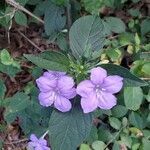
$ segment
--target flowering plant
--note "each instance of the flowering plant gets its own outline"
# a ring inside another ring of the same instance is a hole
[[[70,30],[69,35],[71,53],[69,52],[62,51],[62,53],[58,52],[48,51],[44,53],[37,56],[31,55],[25,55],[26,58],[35,64],[42,68],[47,70],[43,75],[36,80],[37,86],[40,92],[38,97],[39,101],[39,104],[46,108],[53,109],[53,111],[50,117],[49,126],[48,125],[50,144],[53,149],[70,149],[76,149],[79,144],[88,137],[92,126],[92,121],[95,113],[100,110],[108,110],[114,107],[117,103],[117,99],[115,94],[119,92],[124,86],[130,86],[130,81],[132,77],[134,84],[142,85],[147,84],[142,81],[131,74],[125,69],[116,65],[108,64],[99,64],[97,54],[102,52],[102,48],[105,42],[105,29],[103,24],[100,18],[95,16],[86,16],[77,20],[73,25]]]
[[[69,43],[66,51],[65,48],[59,52],[47,50],[37,55],[30,54],[26,54],[23,56],[40,68],[36,69],[42,74],[36,76],[36,87],[30,88],[30,93],[27,88],[25,93],[21,93],[17,94],[12,98],[16,100],[19,96],[19,100],[14,102],[19,103],[18,108],[14,107],[13,100],[9,107],[5,113],[5,118],[8,122],[12,122],[16,116],[20,116],[21,127],[26,134],[30,135],[30,141],[28,144],[29,149],[42,150],[49,150],[46,140],[43,138],[37,138],[36,136],[40,137],[45,131],[48,131],[48,137],[50,146],[52,150],[75,150],[82,142],[87,141],[92,137],[91,132],[93,129],[93,121],[95,117],[100,116],[100,114],[106,114],[115,107],[125,105],[132,110],[138,110],[130,105],[128,101],[123,102],[119,100],[120,96],[119,94],[123,91],[127,92],[131,89],[135,88],[140,91],[139,86],[144,86],[148,83],[131,74],[126,68],[117,65],[104,63],[98,59],[102,53],[106,38],[106,30],[103,21],[97,16],[88,15],[80,18],[74,22],[69,32]],[[122,130],[120,122],[112,117],[110,120],[114,128]],[[126,120],[124,119],[123,126],[127,126]],[[14,115],[10,113],[14,111]],[[35,136],[31,133],[37,134]],[[139,105],[135,106],[139,108]],[[21,105],[20,103],[21,98]]]

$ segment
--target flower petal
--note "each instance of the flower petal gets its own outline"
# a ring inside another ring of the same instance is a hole
[[[41,138],[39,140],[40,145],[46,146],[47,145],[47,141],[45,139]]]
[[[70,88],[72,89],[65,90],[61,89],[60,91],[62,96],[63,96],[68,99],[71,99],[75,97],[76,95],[76,89],[74,88]]]
[[[46,150],[42,147],[44,146],[38,145],[35,147],[35,150]]]
[[[35,134],[31,134],[30,136],[30,140],[34,142],[38,141],[38,139]]]
[[[58,79],[60,77],[65,75],[67,73],[65,72],[52,71],[48,70],[50,71],[44,72],[43,76],[48,77],[50,79]]]
[[[104,110],[110,109],[116,105],[117,101],[115,100],[117,100],[115,96],[109,93],[103,92],[101,92],[101,96],[100,94],[98,102],[98,107],[102,108],[100,109],[106,109]]]
[[[89,96],[88,95],[92,92],[93,92],[93,90],[95,86],[90,80],[85,80],[81,82],[78,84],[76,91],[78,95],[79,93],[80,96],[85,98]]]
[[[55,100],[57,95],[56,94],[54,91],[50,91],[45,93],[41,92],[39,95],[39,97],[38,97],[41,105],[47,107],[51,106],[54,102],[54,100]]]
[[[106,76],[107,76],[107,74],[106,70],[100,67],[96,67],[98,68],[94,68],[91,70],[91,74],[90,78],[93,83],[97,85],[97,84],[101,84]]]
[[[47,71],[51,74],[55,74],[56,76],[56,74],[62,76],[66,74],[66,72],[54,71],[49,70]]]
[[[122,83],[123,78],[119,76],[115,75],[111,76],[109,76],[105,78],[103,84],[102,83],[102,88],[105,89],[105,92],[114,93],[116,93],[120,91],[123,85],[123,81]]]
[[[52,80],[46,77],[42,76],[36,80],[37,85],[39,88],[41,92],[46,92],[50,90],[56,86],[57,82],[57,80],[53,79]]]
[[[58,81],[58,84],[57,85],[60,90],[66,91],[72,88],[74,85],[75,84],[73,78],[69,76],[61,76]]]
[[[70,110],[72,106],[70,101],[66,98],[62,96],[57,96],[57,98],[54,103],[55,109],[56,107],[59,111],[63,112],[66,112]]]
[[[28,142],[28,149],[30,150],[31,149],[32,150],[35,146],[36,148],[37,143],[38,142]]]
[[[51,80],[56,78],[54,74],[53,73],[49,73],[48,71],[46,72],[45,73],[44,71],[43,76],[49,79],[51,79]]]
[[[94,111],[98,106],[98,101],[95,94],[93,93],[88,97],[90,98],[81,98],[81,106],[83,110],[84,113],[88,113]]]

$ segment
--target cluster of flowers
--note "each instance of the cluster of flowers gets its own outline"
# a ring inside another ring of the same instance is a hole
[[[115,75],[111,76],[108,76],[106,70],[100,67],[96,67],[98,68],[93,68],[91,71],[90,80],[85,80],[81,82],[77,85],[77,88],[75,88],[75,83],[72,77],[68,76],[65,72],[61,72],[51,71],[44,72],[43,76],[42,76],[36,80],[36,82],[40,90],[39,99],[40,104],[43,106],[48,107],[53,105],[57,109],[62,112],[66,112],[70,110],[72,107],[70,100],[74,98],[77,94],[81,96],[81,106],[83,110],[84,113],[88,113],[93,111],[97,108],[106,109],[110,109],[114,106],[116,105],[116,97],[112,94],[118,93],[121,89],[123,85],[123,78],[119,76]],[[40,138],[38,139],[33,133],[30,137],[30,141],[28,144],[28,149],[31,150],[49,150],[51,149],[47,146],[47,142],[44,138]]]
[[[115,75],[111,76],[108,76],[106,70],[100,67],[96,67],[91,70],[90,80],[85,80],[81,82],[77,85],[77,88],[75,88],[75,83],[72,77],[68,76],[65,72],[61,72],[51,71],[44,72],[43,76],[42,76],[36,80],[37,86],[39,87],[40,91],[39,97],[39,101],[42,106],[48,107],[53,105],[55,108],[62,112],[66,112],[70,110],[72,106],[70,100],[74,98],[77,94],[81,96],[81,106],[83,110],[84,113],[88,113],[93,111],[97,108],[106,109],[110,109],[114,106],[116,105],[116,97],[112,94],[118,93],[121,89],[123,85],[123,78],[119,76]]]

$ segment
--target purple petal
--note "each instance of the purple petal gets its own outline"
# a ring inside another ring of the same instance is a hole
[[[35,147],[35,150],[44,150],[43,147],[44,146],[38,145]]]
[[[49,107],[50,106],[54,103],[54,99],[55,100],[57,95],[56,94],[54,91],[50,91],[45,93],[42,92],[40,93],[38,99],[39,97],[40,104],[43,106]]]
[[[54,103],[55,109],[56,107],[59,111],[63,112],[66,112],[70,110],[72,106],[70,101],[66,98],[62,96],[57,96],[57,98]]]
[[[74,88],[72,88],[67,90],[61,89],[60,91],[62,96],[66,97],[64,98],[70,99],[74,98],[76,95],[76,89]]]
[[[46,146],[43,146],[43,150],[50,150],[50,148]]]
[[[51,73],[47,71],[48,72],[44,72],[43,75],[45,77],[51,79],[51,80],[56,78],[54,73]]]
[[[115,75],[113,76],[109,76],[105,78],[103,84],[101,85],[103,89],[107,90],[104,92],[115,93],[116,93],[120,91],[123,85],[123,81],[122,83],[123,78],[119,76]]]
[[[47,141],[45,139],[41,138],[39,140],[40,145],[46,146],[47,145]]]
[[[50,78],[55,78],[56,79],[60,78],[60,77],[65,75],[67,73],[65,72],[51,71],[50,70],[46,73],[45,74],[46,76]]]
[[[34,142],[38,141],[38,139],[35,134],[31,134],[30,136],[30,140]]]
[[[102,109],[106,109],[104,110],[110,109],[116,105],[117,101],[115,100],[117,100],[115,96],[109,93],[103,92],[101,92],[101,94],[99,98],[98,104],[98,108],[99,107]]]
[[[41,92],[46,92],[50,90],[56,86],[57,82],[57,80],[53,79],[52,80],[46,77],[43,76],[39,78],[36,80],[37,85],[39,88]]]
[[[93,83],[97,85],[97,84],[101,84],[106,76],[107,76],[107,74],[106,70],[100,67],[96,67],[98,68],[94,68],[91,70],[91,74],[90,78]]]
[[[81,82],[78,84],[76,91],[78,95],[79,93],[80,96],[85,98],[89,96],[88,95],[92,92],[93,92],[93,90],[95,86],[90,80],[85,80]]]
[[[32,148],[37,146],[38,144],[38,142],[29,142],[28,145],[28,147]]]
[[[49,70],[47,71],[51,74],[57,74],[61,76],[65,75],[67,73],[65,72],[53,71]]]
[[[73,78],[68,76],[61,76],[58,81],[58,84],[57,85],[60,90],[66,91],[72,88],[74,85],[75,84]]]
[[[94,111],[98,106],[98,101],[95,94],[94,93],[90,93],[92,94],[87,98],[81,98],[81,106],[83,110],[84,113],[88,113]]]

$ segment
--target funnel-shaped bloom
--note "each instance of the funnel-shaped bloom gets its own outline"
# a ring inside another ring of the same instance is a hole
[[[50,150],[49,146],[48,148],[47,145],[47,141],[45,139],[41,138],[38,139],[34,134],[31,134],[30,138],[30,142],[28,144],[28,150]]]
[[[73,78],[67,75],[63,72],[49,71],[43,74],[43,76],[42,76],[36,80],[36,82],[40,90],[39,99],[41,105],[47,107],[51,106],[52,105],[60,111],[65,112],[69,111],[72,108],[71,103],[69,99],[71,99],[75,97],[76,95],[76,91],[74,87],[74,83],[75,85]]]
[[[116,105],[116,97],[112,94],[114,94],[120,91],[123,85],[123,81],[122,83],[123,78],[119,76],[115,75],[111,76],[107,76],[107,74],[106,70],[100,67],[99,67],[91,69],[91,73],[90,80],[85,80],[80,83],[77,87],[77,95],[78,93],[81,97],[81,105],[84,112],[84,113],[88,113],[93,111],[98,107],[102,109],[110,109],[114,106]]]

